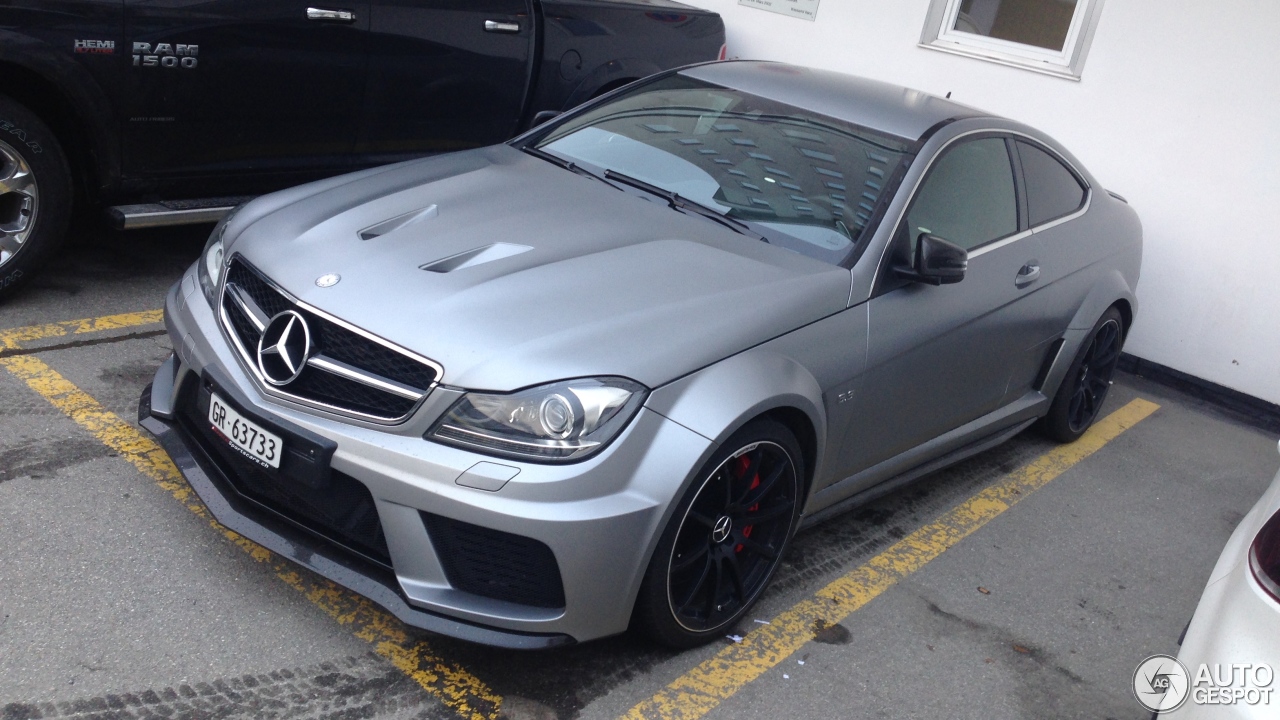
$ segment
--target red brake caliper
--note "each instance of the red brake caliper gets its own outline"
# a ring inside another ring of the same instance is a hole
[[[749,459],[745,455],[739,459],[739,474],[744,473],[750,465]],[[756,489],[761,484],[758,469],[747,492]],[[748,525],[743,528],[742,532],[744,537],[750,537],[751,533],[753,529],[753,525]],[[741,543],[735,546],[735,553],[739,553],[745,548]],[[747,509],[748,512],[755,512],[758,508],[758,502]]]

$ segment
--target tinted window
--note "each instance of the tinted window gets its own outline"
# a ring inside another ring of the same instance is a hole
[[[781,102],[677,75],[639,86],[637,88],[554,129],[538,146],[582,165],[625,173],[754,225],[774,245],[837,264],[852,254],[864,236],[908,148],[908,142]]]
[[[1022,165],[1027,191],[1028,212],[1031,226],[1035,226],[1075,211],[1084,201],[1085,191],[1072,172],[1051,155],[1029,144],[1018,142],[1017,146]]]
[[[1017,209],[1012,168],[1004,140],[999,138],[985,138],[953,146],[933,165],[907,215],[908,230],[913,244],[922,232],[932,234],[954,243],[967,250],[1017,232]]]

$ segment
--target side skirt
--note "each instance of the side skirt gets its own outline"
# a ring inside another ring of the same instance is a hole
[[[847,511],[875,500],[923,476],[958,462],[1007,441],[1035,422],[1047,409],[1049,399],[1039,392],[1031,390],[1018,401],[910,450],[819,491],[809,502],[822,501],[825,494],[839,495],[842,489],[872,484],[864,489],[807,514],[801,520],[800,529],[806,529]],[[991,426],[999,426],[998,430],[989,433]],[[885,479],[873,481],[877,476]]]

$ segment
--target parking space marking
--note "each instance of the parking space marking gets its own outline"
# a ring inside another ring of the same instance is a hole
[[[52,338],[122,329],[163,322],[163,310],[151,310],[139,312],[126,313],[0,330],[0,351],[20,349],[24,343]]]
[[[31,355],[0,357],[0,365],[67,416],[128,461],[186,507],[257,561],[269,563],[276,575],[336,621],[351,628],[354,635],[373,645],[373,650],[462,717],[474,720],[497,717],[503,699],[466,669],[437,655],[426,641],[414,641],[399,622],[371,602],[301,569],[266,549],[222,526],[209,514],[161,446],[95,400],[41,360]],[[61,328],[68,332],[92,332],[76,328],[117,329],[126,315],[38,327]],[[0,334],[0,342],[11,341]]]
[[[753,631],[670,683],[666,688],[634,707],[624,716],[627,720],[700,718],[767,671],[784,661],[813,638],[815,626],[837,624],[903,579],[918,570],[1005,511],[1098,450],[1160,407],[1139,397],[1098,422],[1075,443],[1060,446],[1008,475],[1005,479],[985,489],[851,571]]]

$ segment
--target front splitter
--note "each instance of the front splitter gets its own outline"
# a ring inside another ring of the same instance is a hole
[[[569,635],[524,633],[482,626],[433,613],[411,606],[400,592],[394,575],[381,568],[362,562],[339,549],[269,514],[237,493],[227,478],[200,446],[175,422],[163,419],[152,412],[152,385],[147,385],[139,400],[139,424],[154,436],[212,515],[224,526],[300,566],[374,602],[408,625],[437,634],[490,646],[526,650],[544,649],[575,644]]]

